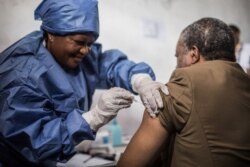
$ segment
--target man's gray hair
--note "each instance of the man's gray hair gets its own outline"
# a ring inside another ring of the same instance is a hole
[[[234,38],[233,34],[229,26],[222,21],[218,19],[212,18],[203,18],[191,24],[184,29],[181,34],[181,39],[183,42],[187,50],[189,50],[194,46],[196,46],[199,50],[203,57],[207,60],[214,60],[219,59],[223,60],[236,61],[235,57]]]

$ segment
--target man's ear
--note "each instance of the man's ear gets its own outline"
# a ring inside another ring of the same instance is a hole
[[[48,40],[51,42],[55,41],[54,40],[54,36],[52,34],[48,33]]]
[[[201,57],[199,56],[201,56],[200,53],[199,48],[198,50],[197,46],[193,45],[195,46],[192,46],[191,51],[192,62],[190,63],[195,64],[198,62],[199,62]]]

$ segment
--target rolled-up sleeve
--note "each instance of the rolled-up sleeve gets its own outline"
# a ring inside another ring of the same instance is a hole
[[[192,106],[192,87],[191,82],[188,76],[183,70],[179,69],[178,69],[173,72],[169,82],[167,84],[169,92],[169,95],[165,95],[162,93],[161,95],[163,100],[164,106],[163,110],[164,111],[160,112],[159,117],[161,124],[165,127],[168,132],[180,132],[188,121]]]

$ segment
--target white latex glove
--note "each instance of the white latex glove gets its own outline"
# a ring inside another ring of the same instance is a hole
[[[82,115],[85,120],[87,121],[90,126],[92,130],[96,131],[102,126],[106,124],[117,115],[118,111],[121,109],[130,107],[133,101],[134,97],[130,92],[124,89],[116,87],[110,89],[103,93],[98,101],[96,106],[91,110],[87,112]]]
[[[159,90],[161,90],[164,94],[168,95],[169,93],[167,87],[163,84],[152,80],[150,76],[147,74],[136,74],[132,76],[131,81],[132,86],[133,90],[139,94],[142,101],[144,105],[149,113],[151,117],[155,117],[159,112],[159,109],[163,108],[163,104],[161,96]]]

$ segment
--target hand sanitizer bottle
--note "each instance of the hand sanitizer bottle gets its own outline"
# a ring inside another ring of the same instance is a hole
[[[110,127],[111,136],[111,140],[114,147],[119,146],[123,145],[122,144],[122,134],[120,125],[118,124],[116,119],[115,117],[112,121],[112,123]]]

